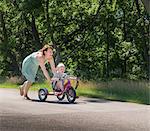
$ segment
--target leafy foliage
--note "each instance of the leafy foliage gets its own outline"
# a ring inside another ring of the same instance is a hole
[[[67,70],[73,74],[78,75],[84,79],[95,79],[93,80],[102,79],[120,78],[137,79],[149,79],[149,42],[148,44],[149,26],[148,16],[142,4],[139,5],[140,11],[140,17],[134,0],[117,0],[74,0],[70,1],[66,0],[10,0],[12,1],[4,0],[0,2],[1,7],[0,10],[1,23],[0,30],[2,33],[0,35],[1,40],[0,49],[0,74],[9,76],[16,75],[21,75],[20,71],[22,62],[25,57],[32,52],[40,49],[44,43],[52,41],[56,50],[56,55],[55,57],[56,63],[62,61],[66,64]]]

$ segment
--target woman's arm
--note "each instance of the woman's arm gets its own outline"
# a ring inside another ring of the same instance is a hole
[[[49,82],[51,82],[51,79],[49,75],[47,69],[46,71],[45,63],[43,62],[45,62],[43,57],[40,55],[39,55],[36,57],[38,61],[42,71],[44,75]]]
[[[47,61],[50,63],[52,73],[55,73],[56,71],[56,69],[53,57]]]

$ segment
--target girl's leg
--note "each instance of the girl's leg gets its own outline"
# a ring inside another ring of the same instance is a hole
[[[26,81],[24,88],[24,97],[27,97],[25,98],[30,99],[27,94],[28,94],[28,91],[32,84],[32,82],[28,81]]]
[[[63,83],[62,81],[58,81],[56,85],[59,89],[61,89],[62,92],[64,90]]]

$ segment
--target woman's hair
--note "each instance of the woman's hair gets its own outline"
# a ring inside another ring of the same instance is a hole
[[[48,44],[44,45],[45,46],[41,49],[40,50],[43,54],[44,56],[45,54],[46,53],[43,53],[49,49],[49,48],[53,50],[53,47],[51,45]]]

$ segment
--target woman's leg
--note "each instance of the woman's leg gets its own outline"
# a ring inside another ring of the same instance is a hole
[[[28,91],[32,84],[32,82],[28,81],[25,82],[24,91],[24,98],[25,96],[28,100],[29,99],[28,95]]]
[[[20,91],[20,95],[23,96],[24,94],[24,88],[26,84],[26,81],[19,87]]]

